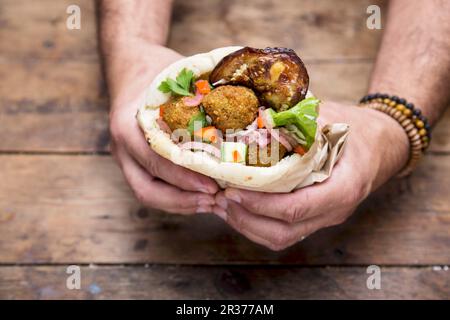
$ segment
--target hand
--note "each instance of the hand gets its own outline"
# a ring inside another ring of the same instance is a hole
[[[398,172],[407,163],[409,143],[406,134],[398,123],[387,115],[374,110],[332,103],[321,104],[319,123],[323,124],[340,122],[349,123],[350,133],[343,155],[336,165],[330,178],[324,182],[283,194],[278,193],[264,193],[230,188],[217,194],[214,212],[222,218],[235,229],[251,240],[273,250],[281,250],[298,242],[319,229],[342,223],[349,217],[358,205],[370,193]]]
[[[108,56],[107,59],[110,66],[115,66],[114,70],[109,70],[109,84],[111,99],[110,127],[112,139],[112,153],[119,164],[127,181],[140,202],[147,206],[174,213],[188,214],[198,212],[211,212],[214,201],[214,195],[218,190],[218,186],[212,179],[176,165],[155,153],[146,142],[142,132],[138,125],[135,117],[137,110],[136,102],[155,76],[166,66],[182,56],[169,49],[162,47],[138,42],[127,47],[127,53],[117,53],[117,56]]]

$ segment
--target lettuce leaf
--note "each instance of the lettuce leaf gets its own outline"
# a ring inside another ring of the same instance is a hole
[[[303,140],[306,140],[306,146],[309,148],[313,143],[315,139],[317,128],[317,121],[318,113],[317,108],[321,100],[311,97],[301,101],[296,105],[290,109],[281,112],[277,112],[272,109],[268,109],[264,111],[265,120],[274,127],[289,126],[291,132],[296,132],[291,129],[293,124],[301,133],[303,137],[298,136]]]

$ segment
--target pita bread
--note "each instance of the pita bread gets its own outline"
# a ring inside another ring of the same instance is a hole
[[[145,98],[140,101],[137,119],[146,139],[154,151],[163,157],[170,160],[174,163],[205,175],[214,178],[223,189],[227,186],[265,192],[289,192],[294,189],[325,180],[331,173],[332,169],[342,152],[350,128],[345,124],[337,124],[327,125],[317,132],[316,140],[308,152],[303,156],[294,154],[284,158],[274,166],[268,167],[254,167],[241,164],[220,162],[205,152],[197,151],[183,150],[174,143],[168,134],[160,130],[156,120],[159,116],[159,106],[167,101],[171,95],[162,93],[157,89],[160,83],[169,77],[174,79],[183,68],[191,69],[196,76],[211,71],[223,57],[243,47],[232,46],[220,48],[204,53],[184,58],[168,66],[155,78],[145,93]]]

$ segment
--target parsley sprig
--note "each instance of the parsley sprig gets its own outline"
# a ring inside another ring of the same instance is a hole
[[[166,93],[172,92],[175,94],[183,96],[190,96],[194,95],[190,91],[191,85],[193,81],[194,77],[194,73],[190,70],[183,68],[176,78],[175,80],[168,78],[160,84],[158,88],[161,92]]]

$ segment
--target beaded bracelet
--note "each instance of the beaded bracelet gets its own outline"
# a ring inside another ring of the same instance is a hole
[[[376,93],[367,95],[360,100],[360,106],[366,107],[383,112],[389,115],[393,118],[403,127],[407,134],[410,142],[410,156],[408,162],[398,175],[400,178],[408,175],[412,172],[428,146],[431,139],[431,131],[426,117],[422,115],[420,109],[416,108],[412,103],[408,103],[405,99],[403,99],[385,94]]]

